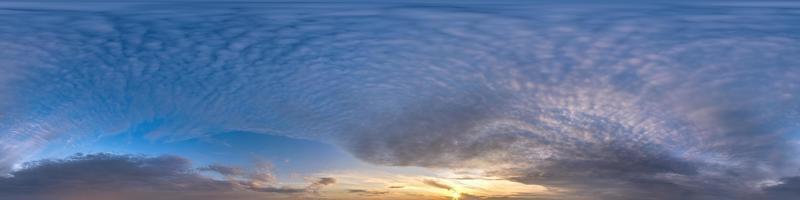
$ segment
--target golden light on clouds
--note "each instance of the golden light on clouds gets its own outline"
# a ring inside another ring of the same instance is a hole
[[[453,200],[459,200],[461,197],[461,193],[457,192],[459,191],[452,190],[452,192],[451,196]]]
[[[395,168],[394,170],[342,171],[337,171],[320,174],[322,176],[335,177],[338,181],[336,185],[330,187],[327,194],[335,198],[356,198],[391,199],[470,199],[474,197],[482,198],[497,197],[516,197],[522,195],[537,194],[546,195],[553,192],[540,185],[528,185],[492,177],[476,176],[472,173],[467,174],[450,170],[430,170],[418,168],[411,169],[405,168]]]

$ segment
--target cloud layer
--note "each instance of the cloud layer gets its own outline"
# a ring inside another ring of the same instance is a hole
[[[193,170],[189,161],[183,158],[172,156],[149,157],[129,155],[101,154],[92,154],[84,155],[78,154],[66,159],[44,160],[28,163],[21,169],[13,172],[10,176],[0,178],[0,199],[80,199],[101,197],[111,199],[221,199],[258,199],[262,198],[281,199],[307,199],[310,192],[317,193],[322,187],[336,183],[334,178],[324,177],[314,181],[306,188],[297,188],[285,186],[279,186],[274,182],[265,183],[257,178],[265,175],[242,179],[217,180],[202,175]],[[235,176],[231,173],[241,173],[236,168],[216,165],[202,168],[199,170],[213,170],[224,175]]]
[[[487,175],[524,183],[544,185],[572,199],[723,199],[772,197],[789,199],[799,169],[798,139],[800,108],[800,44],[794,11],[766,6],[691,4],[628,5],[526,5],[354,4],[350,5],[302,4],[197,5],[186,8],[163,2],[159,4],[135,4],[95,10],[68,7],[30,8],[4,4],[0,23],[0,111],[0,170],[7,172],[30,151],[58,141],[125,132],[138,132],[153,138],[177,140],[228,131],[245,131],[314,139],[337,144],[361,159],[375,164],[455,169],[480,169]],[[174,159],[106,158],[107,164],[133,164],[137,173],[149,174],[148,161],[175,167],[166,174],[179,180],[199,178],[182,172],[184,164]],[[237,178],[256,178],[233,169],[210,166],[206,169]],[[12,180],[32,186],[44,183],[20,170]],[[202,184],[185,187],[229,187],[231,183],[199,179]],[[280,188],[260,188],[272,192],[289,192]],[[46,170],[49,165],[45,163],[29,170]],[[77,159],[64,164],[94,161]],[[780,185],[763,186],[770,181]]]

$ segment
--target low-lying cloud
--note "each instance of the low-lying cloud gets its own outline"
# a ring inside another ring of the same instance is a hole
[[[376,191],[372,190],[356,189],[351,189],[347,190],[349,193],[353,193],[364,196],[378,196],[382,195],[389,194],[389,191]]]
[[[779,184],[774,185],[764,188],[766,194],[765,196],[769,199],[784,199],[788,200],[797,198],[800,194],[800,177],[787,177],[781,178]]]
[[[249,184],[254,180],[242,180],[235,182],[228,180],[216,180],[199,174],[191,166],[190,161],[180,157],[168,156],[149,157],[143,156],[106,154],[75,155],[65,159],[50,159],[28,163],[21,169],[12,172],[10,177],[0,178],[0,199],[81,199],[92,196],[97,196],[112,199],[140,199],[145,197],[149,199],[259,199],[265,197],[277,199],[298,199],[308,198],[300,194],[316,192],[323,186],[333,184],[335,179],[326,177],[320,178],[305,188],[296,188],[271,184],[267,185],[257,185]],[[234,176],[241,173],[238,168],[215,165],[205,167],[199,170],[213,170],[225,175]],[[252,192],[267,193],[269,194],[256,194]]]

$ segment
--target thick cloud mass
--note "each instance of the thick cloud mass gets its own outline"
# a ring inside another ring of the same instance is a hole
[[[795,4],[569,4],[468,4],[452,6],[436,4],[202,4],[190,6],[162,3],[154,4],[123,4],[107,7],[3,5],[0,20],[0,165],[6,171],[25,154],[59,139],[137,131],[154,138],[181,139],[228,131],[245,131],[315,139],[338,144],[366,162],[388,165],[484,170],[486,174],[515,181],[550,187],[571,199],[792,199],[800,164],[798,160],[800,101],[800,19]],[[207,168],[227,176],[238,173],[233,169]],[[763,185],[781,180],[781,185]]]
[[[8,177],[0,177],[0,199],[54,199],[65,200],[94,198],[115,199],[257,199],[303,199],[307,197],[297,195],[307,192],[316,192],[326,185],[334,184],[336,179],[324,177],[314,181],[306,188],[280,187],[272,183],[264,183],[254,178],[232,178],[226,181],[212,179],[199,174],[191,168],[190,161],[180,157],[170,156],[149,157],[129,155],[99,154],[75,155],[67,159],[45,160],[28,163],[22,169],[15,171]],[[212,170],[226,176],[237,176],[244,173],[234,167],[213,165],[199,170]],[[256,195],[247,192],[262,192]],[[289,197],[280,195],[295,195]]]
[[[781,179],[779,184],[772,186],[766,188],[767,193],[769,198],[774,199],[792,199],[800,196],[800,177],[787,177]]]
[[[188,160],[177,157],[166,156],[149,158],[150,157],[127,156],[104,154],[94,154],[90,155],[77,155],[65,160],[46,160],[30,163],[26,168],[13,172],[11,177],[0,178],[0,199],[80,199],[94,196],[112,198],[122,198],[124,193],[157,194],[152,197],[165,196],[160,199],[192,192],[228,192],[233,191],[233,186],[227,182],[214,180],[202,177],[190,171]]]

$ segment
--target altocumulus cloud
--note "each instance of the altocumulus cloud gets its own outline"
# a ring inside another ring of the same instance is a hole
[[[151,138],[183,139],[226,131],[246,131],[323,140],[338,144],[361,159],[375,164],[456,169],[481,169],[488,176],[550,187],[571,199],[725,199],[792,198],[798,172],[798,117],[800,113],[800,45],[796,15],[790,10],[763,6],[751,7],[692,4],[679,6],[661,5],[588,5],[579,9],[565,5],[521,5],[441,6],[354,4],[346,10],[336,6],[271,7],[279,4],[249,4],[247,8],[199,4],[188,10],[161,4],[132,4],[98,11],[59,9],[6,9],[0,23],[0,121],[0,162],[6,171],[27,152],[62,138],[121,133],[135,129],[144,123],[158,125],[146,134]],[[247,184],[207,180],[177,169],[168,172],[177,180],[198,179],[202,184],[185,187],[227,188]],[[23,181],[25,171],[46,169],[47,164],[26,169],[3,181]],[[226,176],[250,177],[232,170],[208,167]],[[125,159],[121,163],[155,162],[159,159]],[[329,181],[320,180],[316,186],[298,190],[310,190]],[[295,191],[276,188],[261,188],[272,191]],[[81,159],[56,164],[82,163]],[[763,187],[765,181],[781,184]]]
[[[259,199],[267,198],[274,199],[299,199],[310,198],[303,193],[318,191],[323,186],[333,184],[336,179],[325,177],[313,182],[306,188],[279,187],[272,184],[254,185],[252,179],[235,181],[213,179],[199,174],[192,168],[189,160],[174,156],[145,157],[145,156],[102,154],[75,155],[65,159],[52,159],[26,163],[23,168],[12,172],[9,177],[0,177],[0,199],[56,199],[73,200],[91,198],[118,199]],[[200,170],[214,170],[224,175],[241,172],[238,168],[215,165],[203,168]]]

